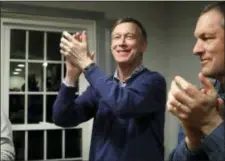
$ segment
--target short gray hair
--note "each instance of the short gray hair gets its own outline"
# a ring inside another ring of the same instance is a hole
[[[225,16],[225,2],[223,1],[222,1],[212,4],[209,5],[204,8],[201,13],[200,16],[212,10],[216,10],[216,11],[220,12],[223,17],[221,24],[223,29],[225,28],[224,20]]]

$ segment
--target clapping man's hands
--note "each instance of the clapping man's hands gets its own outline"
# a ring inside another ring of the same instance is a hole
[[[200,139],[202,136],[209,135],[222,121],[221,117],[218,110],[223,105],[223,101],[221,98],[217,98],[217,93],[210,81],[200,73],[199,78],[201,82],[204,86],[204,90],[200,90],[195,86],[188,82],[180,76],[175,77],[175,78],[172,82],[168,97],[167,106],[168,111],[177,117],[181,122],[184,128],[186,133],[186,137],[185,139],[187,144],[190,149],[194,149],[198,148],[200,143]]]
[[[83,70],[88,66],[93,63],[93,60],[94,52],[91,56],[89,53],[88,48],[88,44],[87,35],[85,31],[84,31],[81,33],[79,33],[79,32],[74,35],[70,35],[68,32],[64,31],[61,39],[60,46],[61,49],[60,52],[62,54],[75,66]]]

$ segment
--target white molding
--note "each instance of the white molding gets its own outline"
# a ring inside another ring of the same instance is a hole
[[[66,129],[78,129],[83,128],[83,124],[85,123],[78,125],[80,126],[65,128],[63,128],[52,123],[45,122],[41,122],[37,124],[22,124],[12,125],[13,130],[16,131],[28,131],[43,130],[43,131],[46,130],[51,130]]]
[[[8,73],[9,67],[9,63],[5,60],[9,60],[9,41],[9,37],[6,36],[10,33],[9,32],[6,28],[3,27],[3,22],[1,17],[1,19],[1,52],[1,108],[3,108],[4,109],[7,116],[9,116],[9,114],[8,107],[6,106],[9,102],[8,94],[8,90],[7,88],[9,85],[9,81],[5,78],[9,78],[9,71]]]
[[[1,32],[0,30],[1,36],[0,35],[1,39],[0,43],[2,44],[0,44],[1,48],[1,57],[0,62],[1,60],[0,65],[1,70],[0,83],[0,87],[1,85],[0,90],[1,90],[0,93],[1,91],[0,104],[0,105],[3,110],[4,106],[3,108],[4,104],[3,102],[4,92],[3,86],[4,80],[4,69],[3,71],[4,67],[3,69],[4,66],[3,61],[4,63],[3,59],[4,59],[3,55],[4,47],[4,40],[3,42],[4,38],[3,40],[4,34],[4,30],[2,24],[2,18],[0,18],[0,22],[1,22],[0,26]],[[8,116],[7,112],[6,115]]]
[[[72,24],[72,22],[66,23],[59,20],[58,22],[47,20],[37,20],[39,19],[32,20],[26,19],[6,18],[2,18],[2,24],[5,25],[6,25],[12,29],[16,28],[17,29],[23,29],[32,30],[36,30],[37,26],[39,31],[61,32],[65,30],[66,30],[69,32],[75,32],[80,30],[83,29],[87,30],[87,32],[92,32],[95,27],[95,22],[93,21],[88,24],[76,24],[81,22],[74,20]]]
[[[83,160],[83,158],[71,158],[65,159],[61,159],[55,158],[57,159],[48,159],[44,161],[79,161]],[[44,160],[34,160],[37,161],[42,161]]]
[[[25,20],[29,21],[33,24],[35,24],[37,21],[42,22],[47,22],[46,24],[42,24],[46,26],[47,26],[52,24],[51,22],[55,22],[53,24],[62,24],[62,26],[75,27],[71,25],[74,25],[83,28],[84,26],[88,26],[92,25],[95,21],[91,20],[78,19],[66,18],[53,17],[43,16],[32,15],[22,14],[6,12],[7,11],[2,10],[1,12],[1,16],[3,20],[6,19],[14,19],[14,23],[21,23],[21,19],[23,24],[24,19]]]

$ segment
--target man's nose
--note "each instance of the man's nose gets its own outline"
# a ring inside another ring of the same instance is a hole
[[[203,42],[202,44],[201,40],[198,40],[195,45],[193,49],[193,51],[194,55],[198,55],[204,51]]]
[[[119,40],[119,45],[123,45],[122,46],[126,44],[126,40],[125,37],[121,37]]]

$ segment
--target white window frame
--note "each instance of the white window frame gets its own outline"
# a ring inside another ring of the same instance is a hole
[[[80,28],[84,29],[88,32],[88,36],[89,46],[90,51],[96,51],[96,25],[95,21],[91,20],[87,20],[64,18],[58,18],[38,16],[31,16],[19,14],[7,13],[3,14],[1,20],[1,80],[1,108],[5,108],[4,109],[8,117],[9,105],[9,80],[8,82],[9,74],[9,32],[11,28],[22,29],[36,29],[38,26],[38,30],[49,31],[61,31],[65,30],[69,31],[73,31],[74,28]],[[90,143],[92,130],[92,126],[93,118],[89,121],[81,124],[75,128],[82,128],[82,160],[88,160],[89,155]],[[64,128],[59,127],[53,124],[44,122],[40,122],[39,124],[14,125],[13,126],[13,130],[18,131],[38,130],[43,130],[45,135],[44,134],[44,139],[46,139],[46,130],[55,129],[62,129],[63,139],[65,135]],[[79,80],[79,95],[86,89],[89,84],[82,74]],[[28,134],[25,132],[26,136]],[[46,157],[46,154],[43,155]],[[25,152],[27,151],[25,148]],[[45,148],[44,151],[45,154]]]

